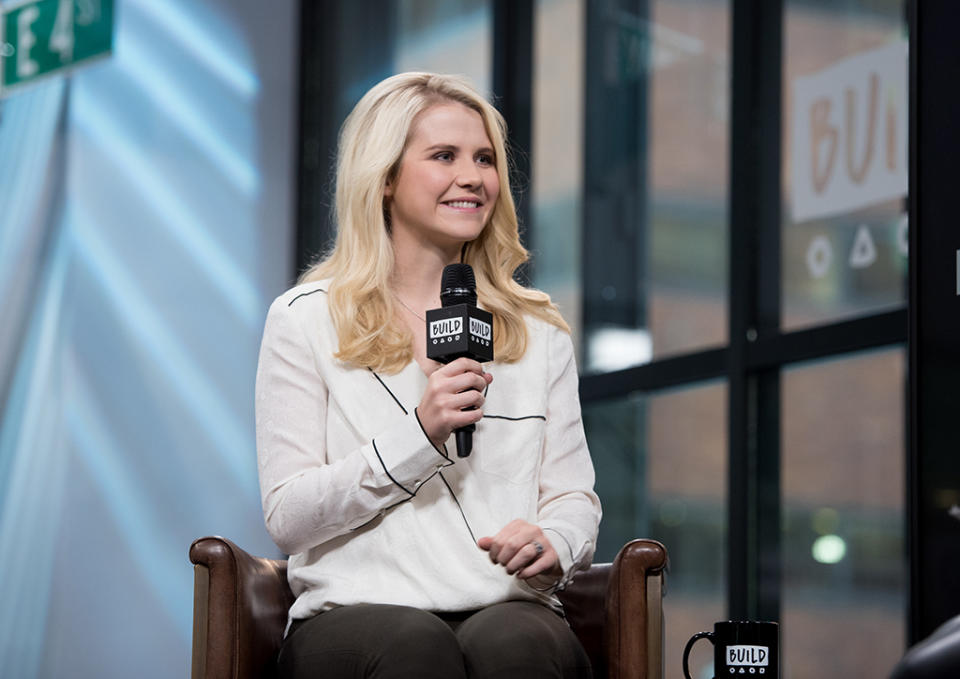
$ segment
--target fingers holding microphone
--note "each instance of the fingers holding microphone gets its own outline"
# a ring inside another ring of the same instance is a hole
[[[430,375],[426,389],[417,410],[421,424],[428,436],[437,448],[441,447],[455,429],[475,423],[483,417],[482,407],[484,402],[483,393],[494,377],[484,371],[480,363],[468,358],[460,358],[439,368]]]

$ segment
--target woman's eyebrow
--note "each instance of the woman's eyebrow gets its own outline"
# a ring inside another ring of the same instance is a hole
[[[460,147],[454,144],[441,143],[430,146],[423,150],[426,153],[438,151],[451,151],[456,152],[460,151]],[[490,147],[483,147],[476,150],[477,153],[484,153],[493,155],[495,151]]]

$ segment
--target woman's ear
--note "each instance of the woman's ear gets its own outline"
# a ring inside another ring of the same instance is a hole
[[[389,176],[385,182],[383,195],[382,206],[384,221],[388,232],[390,231],[391,221],[391,211],[390,206],[394,192],[394,183]]]
[[[401,161],[398,159],[386,174],[383,194],[385,199],[391,199],[394,197],[398,176],[400,172]]]

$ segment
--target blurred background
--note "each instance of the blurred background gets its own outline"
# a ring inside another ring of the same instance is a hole
[[[329,242],[335,135],[346,114],[370,85],[397,71],[426,70],[467,74],[504,112],[511,127],[523,237],[534,258],[523,276],[552,295],[572,327],[581,369],[584,417],[605,512],[596,560],[610,560],[632,536],[661,539],[671,554],[666,611],[666,676],[678,678],[685,639],[729,616],[780,620],[785,678],[886,676],[908,644],[906,414],[908,33],[905,0],[397,0],[312,2],[237,0],[5,0],[0,44],[5,73],[0,111],[0,618],[0,677],[173,677],[189,673],[193,575],[186,553],[193,538],[218,533],[259,555],[280,556],[263,528],[255,463],[252,387],[266,307]],[[107,48],[67,70],[31,69],[30,50],[78,54],[80,28],[106,24]],[[692,656],[698,678],[712,677],[711,654],[701,647]]]

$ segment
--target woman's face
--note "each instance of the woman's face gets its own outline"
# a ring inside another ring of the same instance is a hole
[[[478,237],[489,219],[499,194],[499,181],[493,149],[479,113],[459,103],[445,102],[430,107],[419,114],[414,123],[410,139],[401,161],[398,174],[385,188],[391,219],[391,231],[394,238],[411,238],[421,243],[453,249]]]

